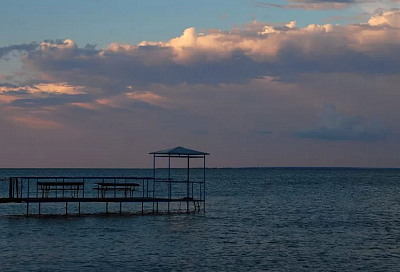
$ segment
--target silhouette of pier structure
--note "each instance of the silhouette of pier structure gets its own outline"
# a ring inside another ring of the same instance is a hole
[[[210,154],[178,146],[173,148],[149,153],[153,156],[153,167],[152,176],[109,177],[105,176],[89,176],[85,177],[71,176],[27,176],[11,177],[1,181],[0,200],[0,207],[4,204],[26,204],[26,216],[33,215],[29,209],[35,204],[36,215],[42,215],[42,205],[46,203],[60,203],[65,204],[65,216],[70,214],[69,203],[77,203],[77,215],[86,214],[82,210],[81,203],[105,203],[105,214],[109,213],[109,203],[119,203],[119,213],[127,213],[122,208],[122,203],[141,203],[141,208],[129,212],[145,214],[161,214],[175,212],[201,212],[205,212],[206,182],[206,156]],[[178,169],[170,167],[173,159],[182,159],[187,161],[186,169]],[[190,169],[190,162],[193,158],[203,160],[202,168]],[[161,159],[168,159],[168,168],[156,168],[156,162]],[[198,175],[191,175],[194,169]],[[174,171],[180,173],[174,175]],[[99,209],[104,212],[100,205]]]

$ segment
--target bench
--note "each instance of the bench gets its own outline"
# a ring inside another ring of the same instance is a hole
[[[83,192],[84,182],[63,182],[51,181],[48,181],[44,182],[37,182],[37,195],[40,187],[40,189],[42,193],[42,198],[46,198],[49,197],[49,194],[52,190],[56,192],[56,197],[58,197],[57,192],[60,191],[62,192],[62,197],[65,197],[65,192],[69,192],[71,193],[71,197],[79,197],[79,191],[82,190]]]
[[[141,186],[137,183],[116,183],[110,182],[108,183],[103,182],[97,183],[97,187],[93,188],[93,189],[98,191],[98,197],[106,198],[106,192],[109,191],[113,191],[114,193],[114,198],[115,196],[115,192],[120,191],[124,192],[125,199],[129,196],[129,197],[133,197],[133,192],[136,191],[136,187]]]

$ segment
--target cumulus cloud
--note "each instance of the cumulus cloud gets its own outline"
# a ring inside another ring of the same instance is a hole
[[[363,116],[350,116],[339,113],[333,104],[328,103],[324,105],[323,113],[320,116],[320,124],[312,128],[298,131],[294,134],[300,138],[307,138],[332,141],[354,140],[359,141],[374,141],[383,139],[388,136],[388,131],[379,121],[367,121]]]
[[[373,26],[387,26],[395,28],[400,28],[400,21],[399,10],[392,10],[390,11],[385,11],[381,14],[373,16],[369,19],[368,24],[368,25]]]
[[[142,42],[136,45],[111,43],[106,49],[96,49],[92,46],[80,48],[72,40],[58,41],[45,41],[40,45],[40,49],[30,53],[23,59],[25,67],[38,72],[43,79],[50,82],[67,82],[72,85],[99,87],[106,87],[116,93],[122,93],[126,86],[145,86],[151,84],[161,84],[172,85],[185,83],[190,84],[206,84],[247,83],[251,80],[271,76],[279,80],[287,80],[304,72],[320,73],[325,72],[353,72],[371,74],[375,73],[394,74],[400,72],[400,60],[397,53],[399,45],[400,31],[396,28],[400,15],[400,11],[392,11],[374,16],[367,23],[356,25],[340,26],[312,24],[303,28],[297,27],[295,21],[279,25],[270,25],[258,22],[228,32],[215,30],[205,34],[197,33],[194,28],[187,28],[181,36],[166,42]]]

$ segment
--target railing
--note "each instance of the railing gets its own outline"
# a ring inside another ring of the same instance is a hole
[[[152,187],[153,177],[12,177],[1,183],[2,187],[0,191],[3,193],[0,197],[13,199],[32,198],[83,198],[106,197],[113,198],[122,196],[127,197],[154,197],[153,193],[148,189]],[[107,195],[104,193],[99,194],[98,191],[102,192],[109,191],[113,191],[113,194]],[[6,183],[8,183],[8,191],[4,188]],[[133,192],[138,192],[135,196]]]

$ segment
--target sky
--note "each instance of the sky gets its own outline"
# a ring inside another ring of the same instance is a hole
[[[149,152],[180,146],[211,153],[206,162],[208,167],[400,167],[400,53],[400,0],[262,0],[256,1],[234,0],[158,0],[140,1],[130,0],[10,1],[0,0],[0,168],[57,167],[140,168],[153,166]]]

